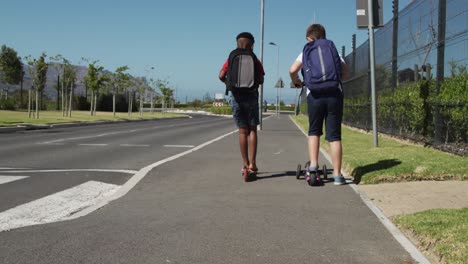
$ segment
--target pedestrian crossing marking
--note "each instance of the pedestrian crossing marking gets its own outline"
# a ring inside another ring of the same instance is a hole
[[[2,212],[0,212],[0,232],[21,227],[48,223],[65,220],[78,212],[96,204],[112,195],[118,190],[120,186],[111,184],[94,181],[89,181],[73,187],[15,207]]]
[[[0,184],[4,184],[10,182],[23,179],[26,178],[30,177],[28,176],[6,176],[0,175]]]

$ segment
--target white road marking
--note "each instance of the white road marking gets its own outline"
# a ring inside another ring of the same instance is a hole
[[[87,144],[83,143],[85,144],[77,144],[80,146],[106,146],[109,144]]]
[[[120,146],[125,147],[148,147],[151,145],[139,144],[120,144]]]
[[[81,217],[86,215],[104,206],[110,202],[119,198],[125,195],[153,169],[163,164],[168,162],[179,158],[199,150],[211,144],[224,138],[237,132],[239,130],[237,129],[230,132],[192,148],[183,152],[164,159],[156,162],[145,167],[141,169],[131,178],[123,185],[119,189],[115,194],[102,200],[98,203],[72,215],[67,219],[73,219]]]
[[[112,132],[95,135],[90,136],[78,137],[68,138],[60,139],[44,142],[41,143],[43,144],[47,144],[61,142],[68,140],[89,139],[88,138],[102,137],[110,135],[125,133],[127,133],[130,131],[121,131],[117,132]]]
[[[60,143],[46,142],[41,142],[43,143],[38,143],[36,144],[45,145],[65,145],[65,143]]]
[[[2,184],[18,180],[30,177],[28,176],[6,176],[0,175],[0,184]]]
[[[27,168],[20,168],[6,167],[0,167],[0,170],[4,170],[19,169],[29,169]]]
[[[179,148],[192,148],[195,146],[193,145],[164,145],[164,147],[168,147]]]
[[[406,236],[402,234],[402,233],[383,213],[358,187],[357,185],[353,183],[349,184],[347,180],[348,185],[359,195],[362,200],[375,215],[384,226],[411,256],[415,260],[419,263],[424,264],[431,264],[428,260],[417,248]],[[321,154],[327,159],[330,164],[332,164],[331,156],[321,148],[320,149]],[[290,117],[290,118],[303,133],[307,138],[308,136],[302,128]],[[346,174],[342,168],[341,174],[346,175]]]
[[[3,231],[21,227],[66,220],[71,217],[77,212],[99,203],[102,200],[113,195],[119,189],[118,185],[104,183],[93,181],[90,181],[66,190],[61,191],[34,201],[24,204],[18,206],[0,213],[0,232]]]
[[[134,170],[123,170],[103,169],[51,169],[49,170],[17,170],[3,171],[1,172],[14,173],[32,173],[51,172],[79,172],[83,171],[98,172],[114,172],[121,173],[134,174],[138,172]]]

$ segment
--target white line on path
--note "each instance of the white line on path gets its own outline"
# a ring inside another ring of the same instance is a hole
[[[194,152],[199,150],[211,144],[224,138],[237,132],[238,129],[235,130],[220,136],[207,142],[201,144],[195,147],[185,151],[162,160],[156,162],[145,167],[141,169],[120,188],[115,194],[100,201],[100,202],[81,211],[76,213],[68,218],[66,219],[74,219],[88,214],[104,206],[110,202],[119,198],[125,195],[154,168],[163,164]]]
[[[118,185],[104,183],[93,181],[89,181],[80,185],[56,193],[28,203],[24,204],[18,206],[0,213],[0,232],[3,231],[26,226],[48,223],[65,220],[73,216],[74,213],[90,206],[94,205],[104,199],[114,194],[119,189]]]
[[[71,216],[66,219],[73,219],[81,217],[86,215],[104,206],[110,202],[114,200],[118,199],[126,194],[154,168],[173,160],[177,159],[184,156],[199,150],[205,147],[226,137],[238,132],[238,129],[227,133],[216,138],[201,144],[193,148],[167,158],[156,162],[145,167],[141,169],[120,188],[115,194],[108,198],[104,199],[95,205],[87,208],[81,211],[76,213],[72,216]],[[262,119],[265,120],[270,118],[273,116],[269,116]]]
[[[192,148],[195,146],[193,145],[164,145],[164,147],[168,147],[181,148]]]
[[[0,184],[2,184],[18,180],[30,177],[28,176],[6,176],[0,175]]]
[[[109,144],[77,144],[80,146],[106,146]]]
[[[393,224],[373,202],[360,190],[356,184],[352,183],[347,183],[360,197],[372,212],[376,215],[379,220],[387,229],[400,244],[412,257],[416,261],[421,264],[431,264],[427,259],[407,237]],[[321,154],[327,159],[330,164],[332,164],[331,158],[321,147],[320,150]],[[307,135],[299,125],[290,116],[290,118],[296,125],[303,134],[307,137]],[[345,173],[342,169],[342,174],[345,175]]]
[[[52,172],[79,172],[83,171],[96,172],[114,172],[121,173],[134,174],[138,172],[134,170],[125,170],[105,169],[60,169],[40,170],[26,170],[22,169],[24,170],[17,170],[3,171],[1,172],[14,173],[33,173]]]
[[[151,145],[139,144],[120,144],[120,146],[125,147],[148,147]]]

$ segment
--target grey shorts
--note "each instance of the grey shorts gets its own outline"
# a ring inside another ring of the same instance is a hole
[[[238,128],[244,128],[257,126],[259,123],[259,109],[258,96],[255,92],[255,94],[247,94],[233,95],[231,98],[231,102],[233,117]]]

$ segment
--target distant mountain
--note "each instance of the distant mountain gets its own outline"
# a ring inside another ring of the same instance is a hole
[[[53,67],[49,66],[47,73],[47,77],[46,86],[44,90],[44,96],[49,99],[56,100],[57,96],[56,84],[57,84],[58,71]],[[86,93],[86,89],[82,82],[87,73],[88,68],[84,66],[75,66],[77,69],[77,78],[76,87],[74,93],[76,95],[80,95],[84,96]],[[31,78],[29,72],[29,66],[24,64],[25,75],[23,85],[23,90],[29,89],[32,85]],[[9,93],[20,89],[20,85],[14,85],[9,87]],[[2,91],[6,91],[7,85],[0,80],[0,88]]]

